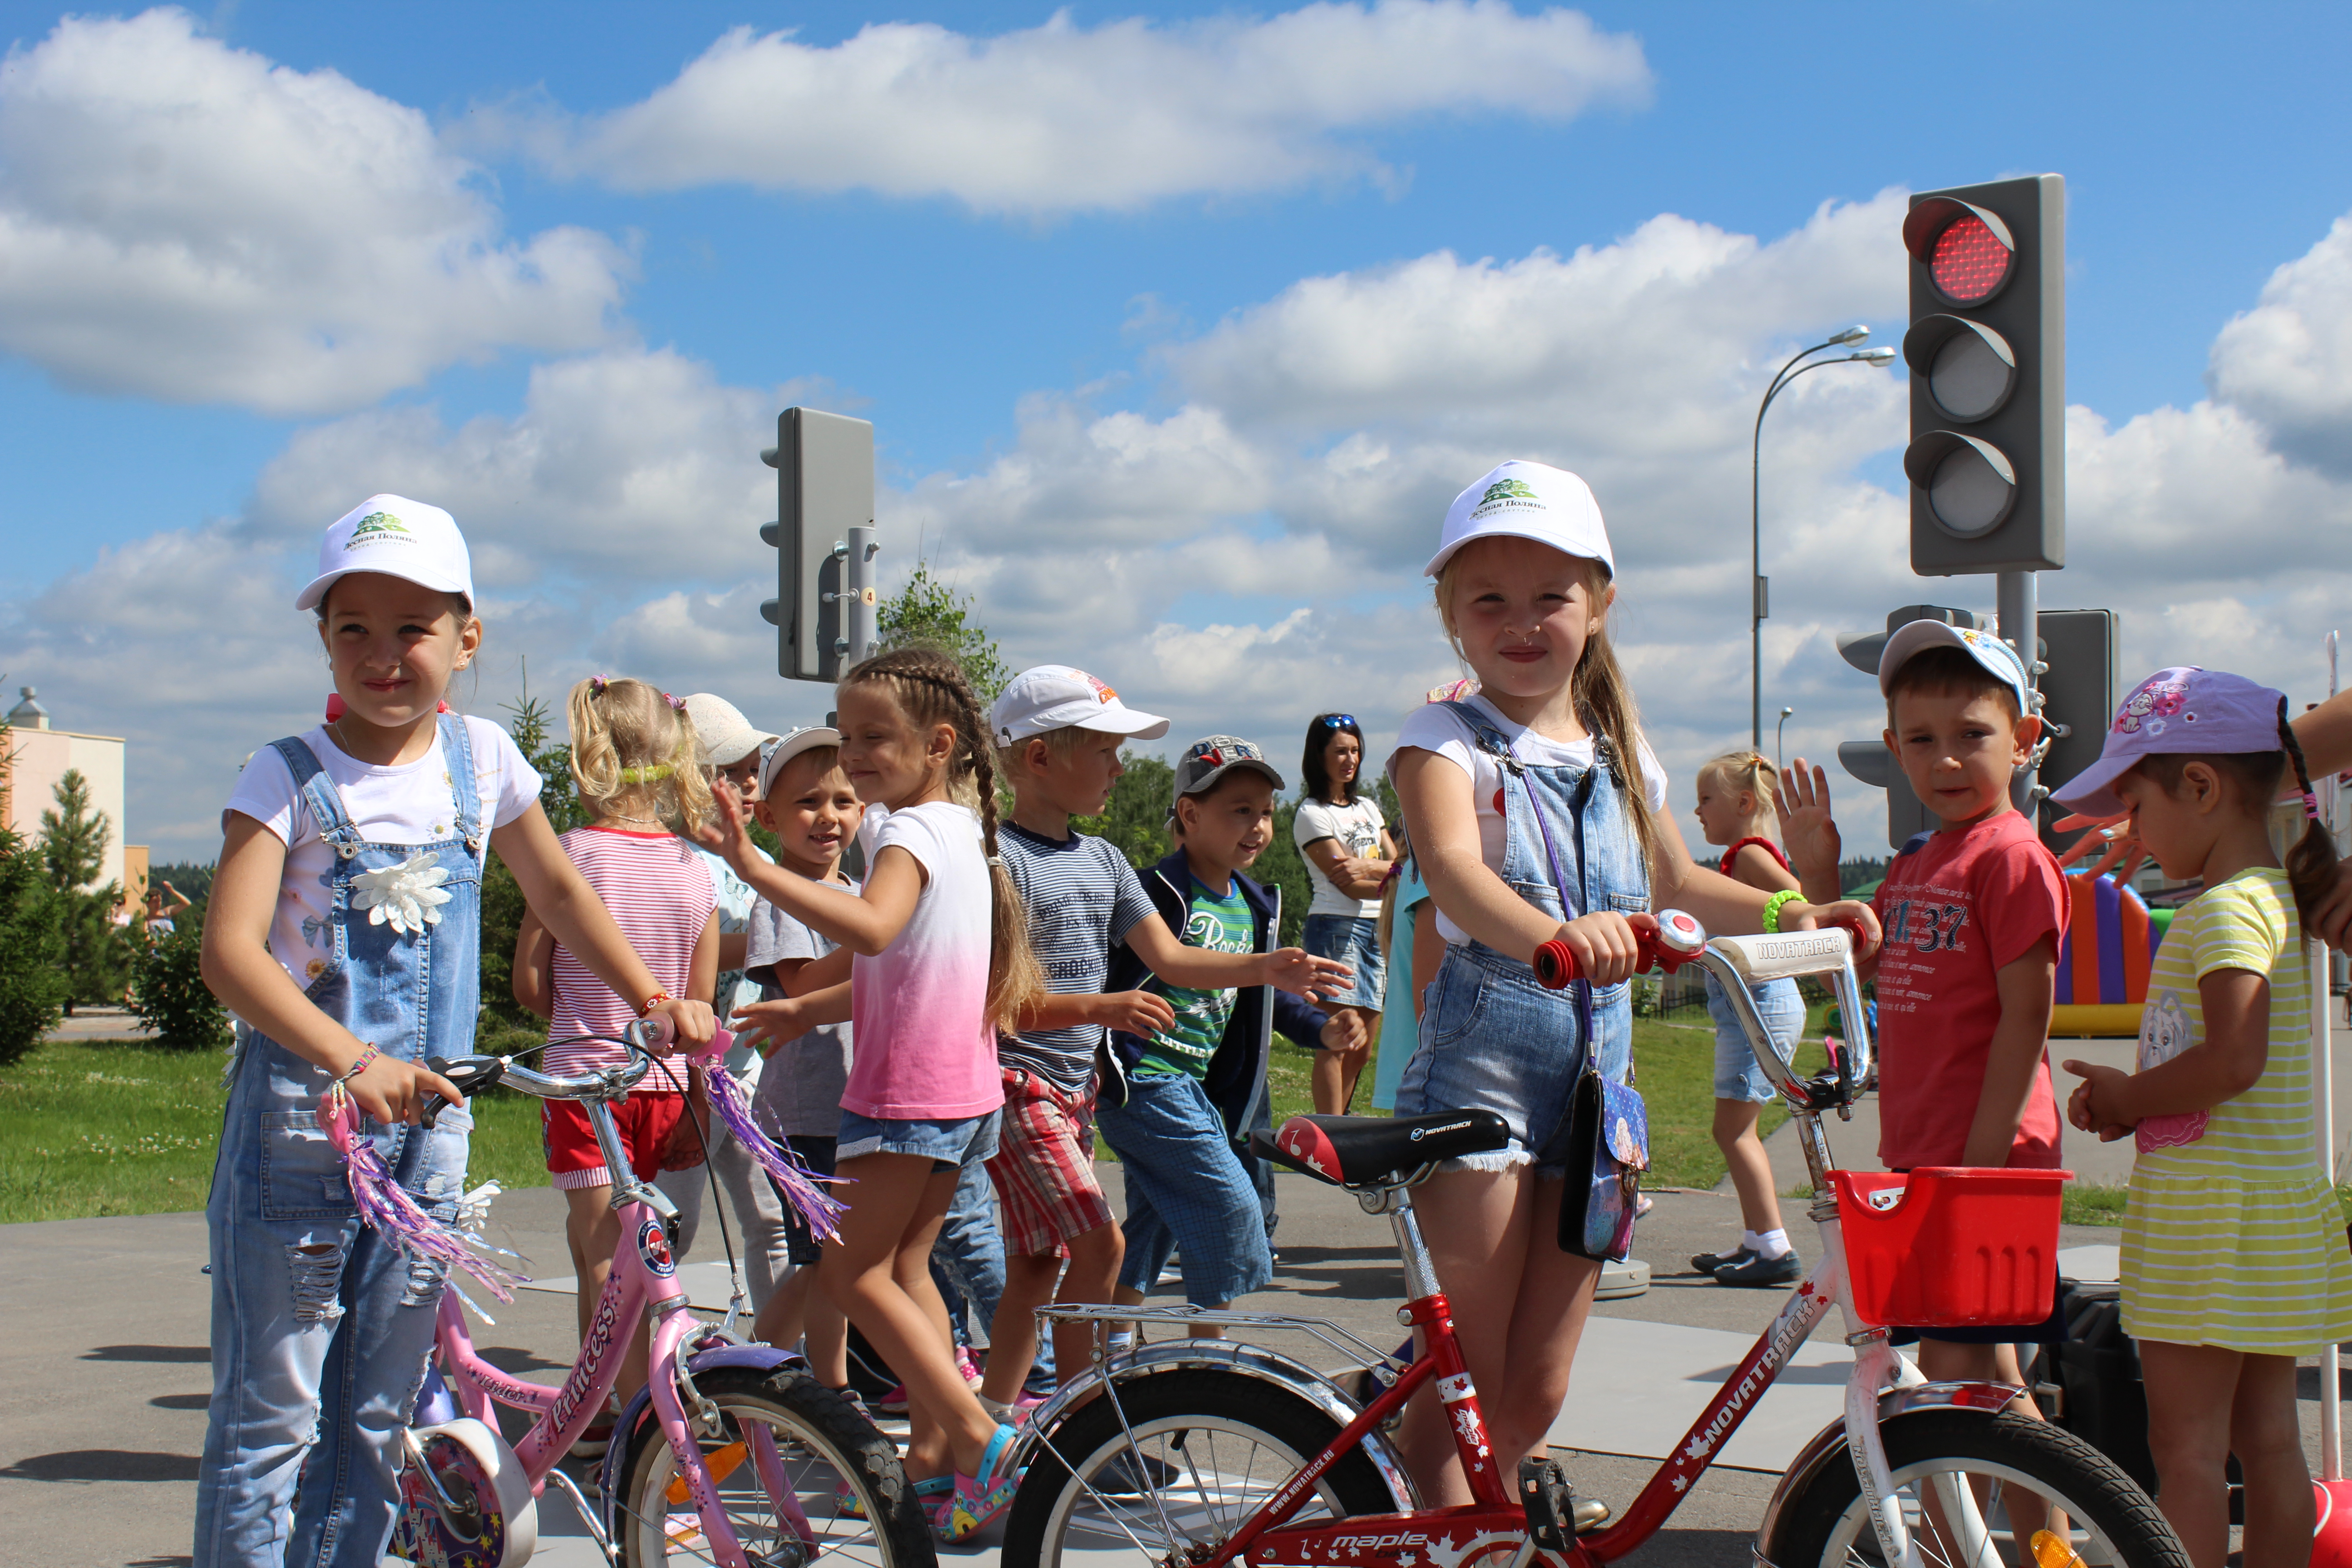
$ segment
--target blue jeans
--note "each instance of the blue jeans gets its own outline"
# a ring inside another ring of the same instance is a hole
[[[343,1163],[316,1119],[331,1075],[256,1030],[244,1035],[229,1092],[209,1204],[214,1387],[198,1484],[194,1554],[195,1568],[288,1563],[376,1568],[392,1529],[397,1498],[393,1465],[423,1384],[445,1279],[440,1265],[411,1260],[359,1219]],[[323,836],[341,850],[331,874],[333,955],[305,993],[310,1003],[386,1055],[411,1061],[469,1052],[478,1005],[478,893],[483,841],[470,749],[461,721],[445,715],[440,738],[453,786],[456,837],[430,845],[377,845],[361,839],[315,758],[299,741],[278,742]],[[361,1123],[394,1181],[439,1218],[453,1219],[464,1184],[471,1117],[446,1108],[433,1130]],[[352,902],[355,879],[429,851],[447,877],[439,922],[404,934],[374,923]]]
[[[1005,1284],[1004,1247],[995,1221],[993,1187],[983,1163],[962,1165],[954,1195],[931,1254],[930,1271],[947,1306],[959,1344],[971,1344],[975,1326],[982,1336],[990,1332]]]
[[[1259,1193],[1200,1081],[1186,1075],[1138,1075],[1129,1077],[1125,1104],[1099,1108],[1098,1129],[1122,1162],[1128,1212],[1123,1230],[1127,1248],[1118,1283],[1148,1294],[1174,1249],[1181,1248],[1186,1300],[1197,1306],[1222,1305],[1265,1286],[1273,1275],[1265,1215]]]

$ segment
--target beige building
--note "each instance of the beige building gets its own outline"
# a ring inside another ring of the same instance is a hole
[[[96,886],[112,882],[123,886],[131,900],[144,898],[148,858],[145,847],[124,844],[124,739],[56,729],[30,687],[20,688],[22,700],[8,714],[7,754],[0,759],[0,815],[11,828],[29,840],[40,835],[42,812],[55,808],[54,788],[68,771],[79,771],[88,783],[92,810],[104,813],[110,834]]]

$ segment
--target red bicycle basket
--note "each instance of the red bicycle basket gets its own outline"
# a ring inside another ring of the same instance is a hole
[[[2062,1188],[2072,1172],[1924,1166],[1906,1173],[1837,1171],[1830,1173],[1839,1205],[1847,1269],[1858,1315],[1870,1325],[1936,1328],[2042,1323],[2051,1313],[2056,1276]]]

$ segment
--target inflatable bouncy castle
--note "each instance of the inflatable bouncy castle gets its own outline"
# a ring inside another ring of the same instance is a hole
[[[2154,954],[2169,922],[2170,910],[2150,910],[2137,892],[2104,874],[2095,878],[2077,874],[2065,877],[2071,909],[2057,959],[2051,1037],[2133,1037],[2138,1035]]]

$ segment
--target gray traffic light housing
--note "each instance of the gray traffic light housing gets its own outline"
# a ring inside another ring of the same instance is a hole
[[[1902,230],[1910,262],[1910,323],[1902,349],[1911,374],[1911,439],[1903,462],[1912,483],[1912,569],[1922,576],[2058,569],[2064,565],[2063,179],[2054,174],[1917,194]]]
[[[761,605],[761,616],[778,627],[778,671],[785,679],[837,681],[849,649],[844,595],[850,574],[847,558],[852,529],[867,530],[873,523],[875,490],[872,424],[863,420],[793,406],[779,415],[777,445],[761,455],[778,471],[778,519],[761,527],[761,539],[777,550],[777,596]]]
[[[2043,700],[2042,715],[2053,736],[2040,770],[2039,782],[2053,792],[2097,761],[2117,700],[2117,618],[2112,610],[2040,610],[2037,628],[2045,669],[2037,685]]]

